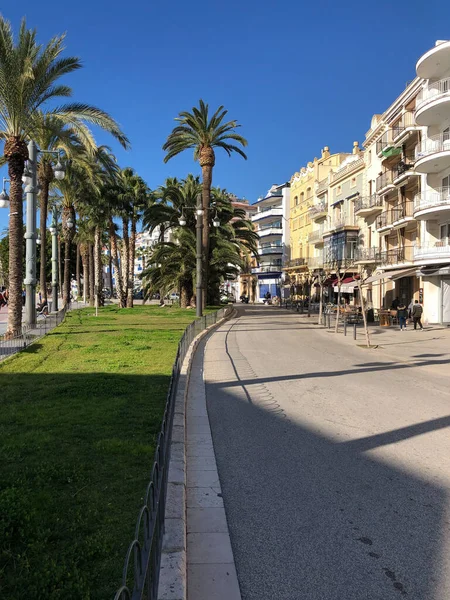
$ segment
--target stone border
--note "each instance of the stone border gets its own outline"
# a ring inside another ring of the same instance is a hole
[[[233,309],[230,313],[198,334],[191,344],[182,365],[176,393],[171,443],[165,516],[165,524],[158,589],[158,600],[186,600],[187,596],[187,526],[186,493],[187,483],[186,470],[187,464],[186,449],[186,409],[187,395],[192,364],[197,347],[201,340],[213,330],[237,314],[237,310]]]

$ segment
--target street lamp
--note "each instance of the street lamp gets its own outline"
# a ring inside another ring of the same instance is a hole
[[[25,167],[22,179],[25,185],[27,207],[26,218],[26,270],[25,285],[26,289],[25,322],[33,326],[36,322],[36,301],[35,297],[36,289],[36,246],[37,242],[36,227],[37,195],[38,191],[37,178],[37,157],[39,153],[44,154],[50,154],[58,157],[57,163],[53,168],[55,178],[59,180],[63,179],[65,175],[64,169],[60,161],[60,151],[42,150],[38,149],[34,141],[30,141],[28,145],[28,152],[29,158]]]
[[[58,297],[59,277],[58,264],[59,260],[58,255],[58,243],[57,239],[58,227],[58,210],[56,206],[53,209],[52,221],[49,230],[51,234],[52,238],[52,312],[56,312],[58,309]]]
[[[8,208],[9,206],[9,195],[7,194],[5,186],[6,182],[10,183],[10,180],[6,178],[3,178],[3,182],[2,191],[0,194],[0,208]]]
[[[196,207],[183,207],[181,216],[179,218],[179,222],[180,226],[186,226],[186,219],[184,214],[184,210],[195,210],[196,216],[196,274],[197,278],[196,293],[196,317],[202,317],[203,311],[203,298],[202,294],[203,290],[203,258],[202,235],[204,210],[202,204],[202,195],[198,193]],[[217,209],[214,202],[213,204],[208,210],[215,208],[215,215],[213,221],[213,227],[220,227],[220,221],[217,214]]]

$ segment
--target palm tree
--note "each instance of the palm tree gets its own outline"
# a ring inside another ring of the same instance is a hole
[[[7,334],[12,335],[20,329],[22,313],[22,276],[23,254],[22,246],[23,234],[22,179],[25,162],[28,158],[27,142],[33,129],[33,119],[42,106],[53,99],[71,96],[71,87],[57,83],[61,77],[80,68],[81,64],[77,57],[62,58],[64,36],[56,36],[45,45],[39,44],[36,39],[36,30],[27,29],[25,18],[21,24],[16,43],[10,23],[0,16],[0,139],[4,140],[4,156],[7,162],[10,181],[10,258],[9,309]],[[84,123],[100,124],[102,118],[109,118],[102,110],[77,103],[54,108],[50,112],[53,116],[72,128],[79,136],[82,142],[92,136]],[[110,117],[111,131],[122,144],[127,146],[129,141]]]
[[[209,120],[209,107],[200,99],[199,108],[193,107],[191,112],[181,112],[175,120],[180,124],[173,129],[162,149],[167,152],[163,162],[167,162],[173,157],[188,149],[194,149],[194,160],[198,161],[202,170],[202,202],[206,215],[210,204],[213,168],[215,164],[215,153],[214,148],[222,148],[230,157],[233,152],[239,153],[245,160],[247,156],[239,146],[230,142],[230,140],[245,147],[248,141],[235,131],[240,125],[234,120],[222,123],[228,111],[221,105]],[[204,270],[203,285],[204,296],[208,287],[208,268],[206,258],[209,254],[209,220],[204,218],[203,239]]]

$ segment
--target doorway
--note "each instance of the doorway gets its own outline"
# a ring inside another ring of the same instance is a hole
[[[442,323],[450,323],[450,279],[442,279]]]

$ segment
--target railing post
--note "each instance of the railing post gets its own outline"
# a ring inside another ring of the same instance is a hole
[[[356,322],[354,325],[353,337],[355,341],[357,338],[356,339],[357,334],[356,327]]]

